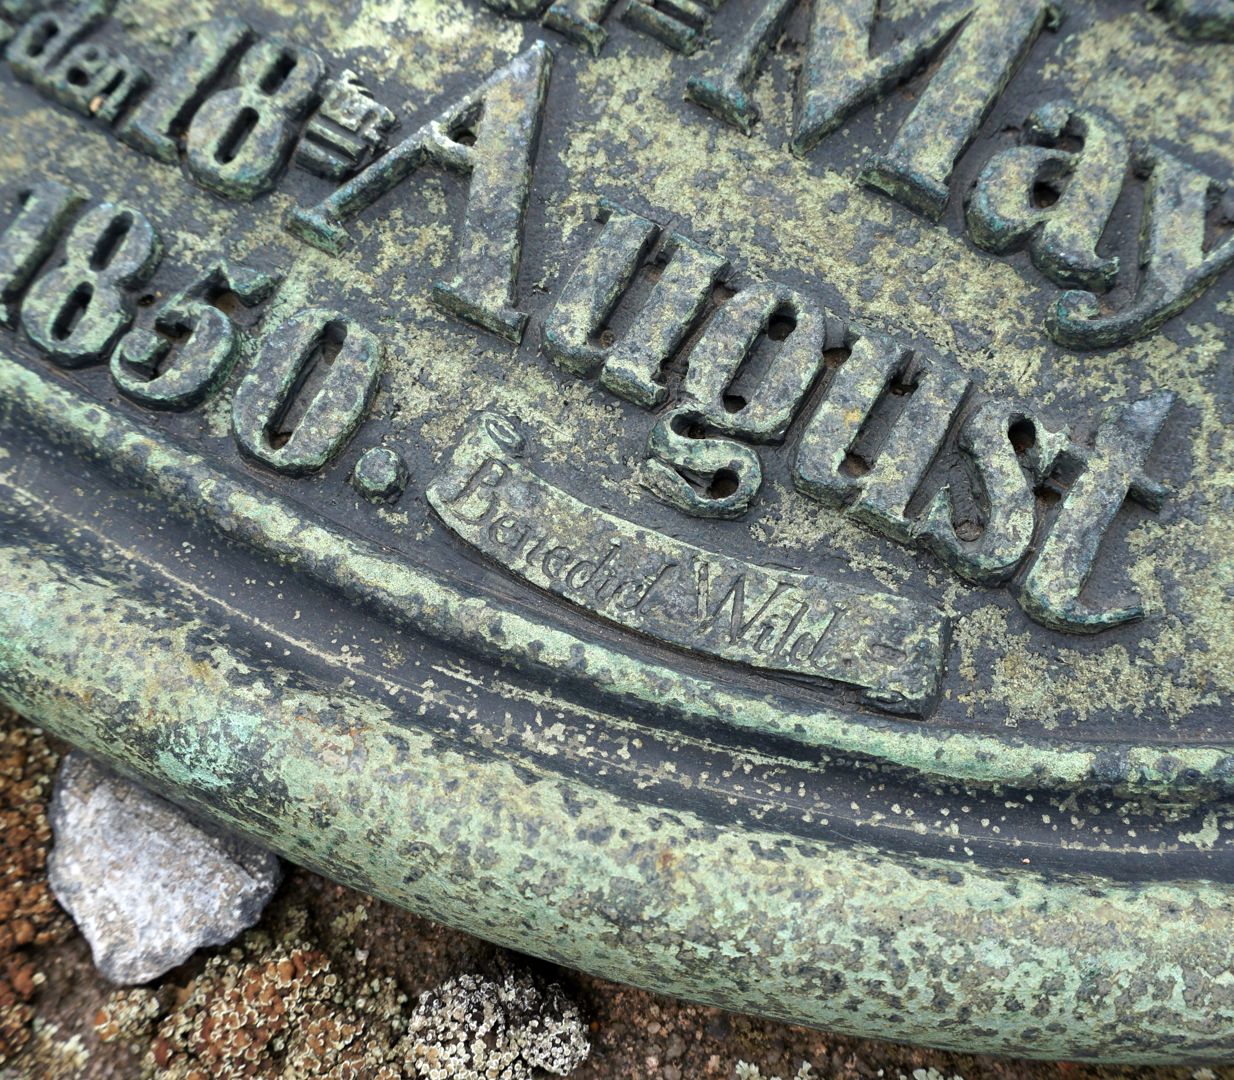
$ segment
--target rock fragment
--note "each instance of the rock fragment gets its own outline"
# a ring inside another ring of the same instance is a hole
[[[72,917],[92,947],[95,964],[107,979],[121,985],[145,983],[180,965],[198,948],[224,944],[255,923],[279,884],[281,873],[277,857],[219,828],[195,821],[174,805],[108,771],[76,751],[66,758],[58,776],[50,810],[55,845],[48,859],[48,875],[55,896]]]

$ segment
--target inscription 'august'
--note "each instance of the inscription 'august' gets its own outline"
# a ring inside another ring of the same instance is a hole
[[[729,261],[678,233],[662,239],[659,225],[608,202],[597,214],[604,228],[573,270],[543,326],[543,350],[551,361],[581,377],[597,377],[612,393],[658,413],[648,438],[643,480],[655,496],[685,513],[704,518],[739,518],[750,509],[763,484],[762,447],[785,445],[796,431],[790,469],[795,488],[803,494],[903,544],[925,545],[968,582],[988,586],[1012,583],[1026,611],[1040,623],[1069,632],[1097,632],[1132,621],[1144,613],[1137,600],[1093,607],[1082,599],[1104,537],[1127,498],[1159,509],[1166,491],[1144,474],[1145,464],[1175,400],[1167,390],[1104,410],[1091,441],[1056,431],[1028,404],[981,394],[968,374],[950,359],[919,357],[909,346],[834,315],[814,296],[771,281],[738,289],[718,304],[712,301]],[[655,280],[640,302],[626,302],[622,329],[614,332],[609,323],[641,274]],[[1039,522],[1038,490],[1063,497],[1055,514]],[[951,456],[956,466],[930,489],[939,461]],[[668,362],[680,354],[684,375],[670,380]]]
[[[762,484],[762,447],[793,442],[792,480],[800,492],[901,542],[925,545],[971,583],[1012,584],[1031,616],[1054,628],[1092,633],[1141,616],[1138,600],[1091,607],[1082,599],[1103,538],[1126,498],[1157,508],[1165,493],[1143,470],[1174,399],[1165,391],[1105,411],[1091,438],[1067,438],[1021,404],[982,397],[965,372],[835,316],[809,295],[774,283],[740,290],[720,307],[710,301],[729,271],[728,258],[617,206],[601,212],[604,230],[564,287],[544,326],[544,348],[551,361],[657,413],[648,441],[644,482],[660,499],[695,517],[738,517],[749,509]],[[382,154],[393,121],[349,75],[330,82],[317,54],[254,33],[236,20],[215,20],[190,34],[172,74],[156,81],[88,38],[110,5],[98,0],[69,13],[36,15],[17,31],[6,52],[13,71],[162,161],[175,161],[182,146],[189,175],[226,198],[251,199],[272,188],[289,159],[345,182],[319,203],[291,210],[286,225],[302,239],[336,254],[349,245],[349,223],[424,168],[443,168],[467,178],[469,191],[453,271],[433,285],[434,301],[455,315],[519,343],[529,321],[516,295],[525,217],[552,72],[552,50],[537,42]],[[1109,287],[1118,265],[1096,249],[1132,150],[1116,127],[1078,106],[1057,100],[1033,111],[1025,144],[993,157],[978,180],[967,213],[974,240],[991,251],[1026,245],[1042,272],[1075,288],[1060,301],[1053,324],[1137,335],[1193,297],[1234,256],[1234,242],[1212,247],[1204,232],[1214,181],[1151,149],[1136,151],[1151,166],[1142,290],[1132,308],[1091,321],[1090,290]],[[815,12],[796,135],[802,153],[839,118],[876,97],[941,50],[945,60],[879,167],[884,178],[907,171],[918,210],[945,190],[953,160],[1000,89],[965,74],[1008,76],[1048,22],[1046,6],[1029,0],[1001,12],[985,2],[938,9],[924,29],[881,58],[868,55],[873,6],[862,0],[832,6],[833,26]],[[155,238],[139,226],[100,275],[73,245],[66,265],[34,285],[22,319],[33,340],[65,367],[91,362],[109,353],[129,317],[101,320],[156,264]],[[281,366],[271,345],[269,382],[237,397],[237,435],[245,452],[284,472],[318,470],[363,417],[378,370],[376,346],[354,335],[356,387],[342,386],[328,441],[293,455],[271,444],[262,407],[289,394],[296,373],[342,323],[312,313],[284,328],[293,361]],[[168,378],[158,372],[167,343],[139,334],[116,352],[116,381],[125,394],[158,407],[188,407],[214,391],[226,377],[233,352],[203,332],[192,343],[205,358]],[[692,98],[733,121],[754,122],[743,94],[793,3],[777,0],[758,6],[754,26],[715,73],[690,80]],[[62,212],[50,203],[2,298],[11,305],[47,254]],[[660,273],[646,303],[619,340],[606,344],[602,330],[634,280],[652,260]],[[1025,193],[1046,179],[1062,189],[1053,207],[1027,208]],[[753,386],[751,359],[770,337],[778,341],[773,361]],[[680,381],[669,387],[664,374],[697,329]],[[96,275],[102,300],[67,334]],[[963,468],[939,484],[936,465],[953,448]],[[173,304],[157,329],[183,331],[190,318]],[[1044,521],[1034,494],[1044,488],[1062,499]],[[216,273],[197,289],[207,296],[224,284]],[[872,434],[889,412],[896,413],[885,438]],[[84,101],[80,77],[90,88],[107,90]],[[347,153],[321,156],[327,144]]]

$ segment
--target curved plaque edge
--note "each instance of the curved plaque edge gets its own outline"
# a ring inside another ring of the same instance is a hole
[[[295,672],[278,665],[204,678],[178,654],[159,605],[111,582],[87,581],[50,556],[0,546],[0,579],[24,585],[0,606],[0,699],[56,734],[180,802],[313,869],[428,917],[511,948],[607,978],[717,1006],[853,1034],[930,1044],[965,1051],[1143,1064],[1227,1059],[1233,1051],[1234,888],[1208,882],[1130,884],[890,855],[766,830],[713,825],[683,809],[652,807],[505,759],[471,755],[401,721],[393,707],[333,689],[272,693],[272,687],[293,685]]]
[[[428,568],[335,529],[283,497],[255,490],[163,434],[156,435],[67,385],[40,375],[0,351],[0,404],[14,408],[50,442],[67,445],[131,483],[168,501],[181,513],[205,519],[218,531],[398,623],[510,664],[541,668],[549,676],[587,682],[592,692],[656,710],[671,700],[689,720],[785,739],[816,752],[856,755],[946,782],[1037,789],[1112,788],[1125,795],[1165,796],[1174,802],[1195,804],[1234,793],[1234,747],[1217,743],[1202,745],[1107,743],[1087,745],[1059,740],[1001,737],[867,716],[851,719],[834,707],[804,707],[712,682],[573,634],[544,620],[476,600]]]

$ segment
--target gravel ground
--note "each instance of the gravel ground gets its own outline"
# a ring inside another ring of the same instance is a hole
[[[576,1080],[731,1078],[735,1080],[884,1078],[888,1080],[1078,1080],[1152,1078],[1163,1080],[1234,1080],[1234,1069],[1102,1069],[1063,1063],[1039,1064],[926,1051],[829,1035],[687,1004],[536,963],[421,919],[301,870],[293,870],[259,925],[226,948],[203,952],[156,983],[135,990],[117,991],[96,974],[85,942],[57,906],[46,884],[44,865],[50,836],[45,814],[54,770],[64,747],[0,709],[0,1080],[162,1077],[209,1080],[237,1077],[319,1077],[390,1080],[406,1076],[467,1077],[410,1025],[420,995],[466,973],[500,980],[513,971],[544,987],[556,983],[579,1009],[592,1049],[588,1060],[569,1075]],[[475,1016],[461,1006],[450,1015],[465,1029]],[[491,1074],[505,1080],[528,1075],[513,1069]]]

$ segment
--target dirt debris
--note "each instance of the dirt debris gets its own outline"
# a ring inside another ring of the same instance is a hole
[[[72,932],[71,924],[56,904],[47,883],[45,870],[51,835],[46,807],[59,755],[40,732],[5,717],[0,708],[0,1066],[13,1057],[28,1042],[35,1001],[45,977],[40,965],[42,948],[60,942]]]

